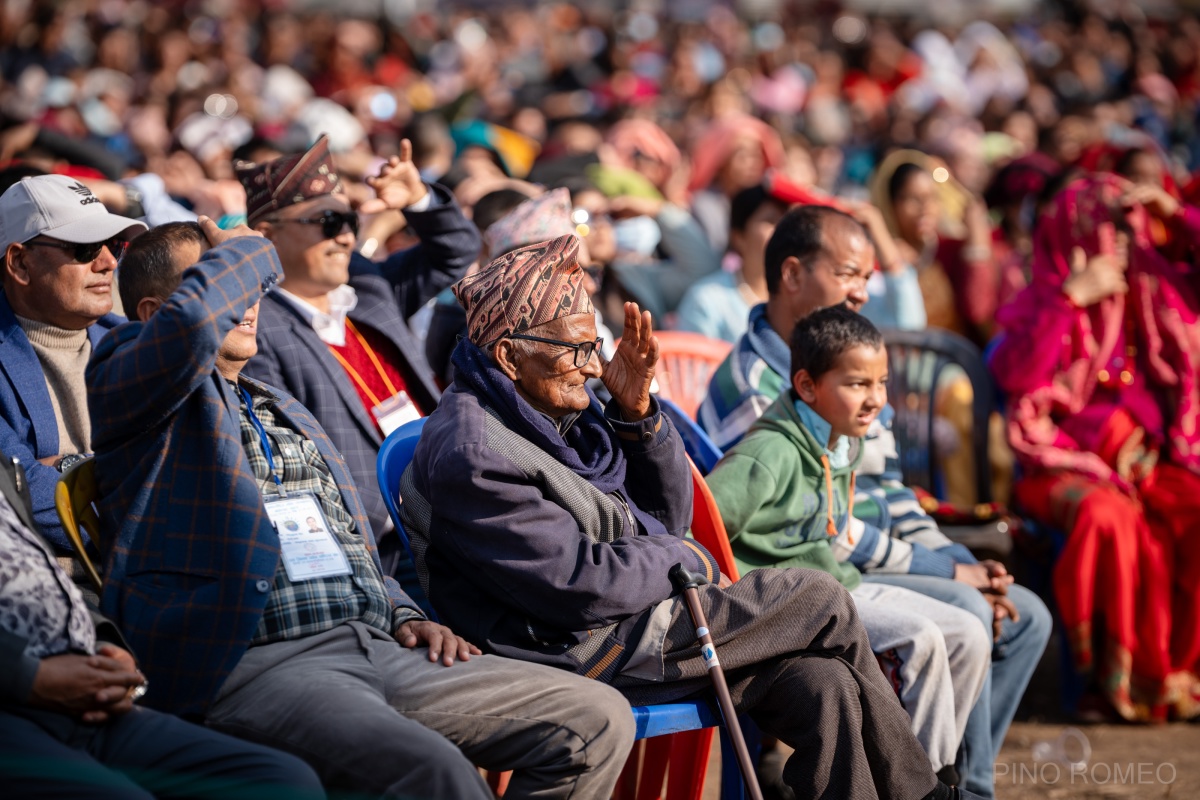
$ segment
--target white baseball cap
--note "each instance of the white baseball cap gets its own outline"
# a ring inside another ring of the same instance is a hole
[[[109,213],[99,199],[82,183],[75,178],[59,175],[41,175],[22,179],[0,195],[0,246],[5,247],[14,242],[25,242],[40,235],[72,243],[91,243],[105,241],[123,234],[128,238],[148,228],[145,224],[133,219]]]

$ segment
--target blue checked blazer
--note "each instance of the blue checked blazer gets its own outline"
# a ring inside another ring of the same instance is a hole
[[[54,507],[54,491],[59,475],[57,470],[39,463],[37,459],[60,455],[58,426],[40,361],[19,324],[4,293],[0,290],[0,451],[24,463],[32,496],[35,520],[44,536],[61,551],[74,550],[64,532]],[[89,328],[89,336],[94,350],[104,334],[125,320],[110,313]]]
[[[183,716],[202,716],[223,682],[245,652],[261,618],[279,561],[279,544],[241,442],[238,396],[214,367],[222,341],[277,278],[278,260],[273,244],[261,237],[238,237],[206,252],[198,263],[184,271],[180,287],[146,323],[132,322],[117,328],[102,340],[87,370],[102,524],[115,538],[104,546],[106,578],[101,607],[124,631],[153,687],[145,704]],[[268,387],[277,396],[280,415],[317,445],[378,564],[372,532],[349,472],[319,424],[294,398]],[[417,608],[394,581],[386,580],[394,604]]]
[[[436,294],[462,277],[481,251],[478,230],[464,216],[447,189],[430,185],[432,205],[423,212],[406,212],[407,222],[422,244],[393,254],[379,265],[356,254],[351,261],[349,283],[357,293],[358,305],[349,315],[351,321],[372,327],[388,337],[406,361],[399,366],[413,401],[427,415],[437,404],[440,396],[422,348],[405,321]],[[349,466],[375,532],[388,530],[389,517],[376,478],[376,459],[382,439],[348,376],[330,351],[290,302],[271,292],[263,300],[258,320],[259,353],[246,366],[244,374],[288,392],[317,417]],[[398,547],[390,535],[381,541],[389,573],[393,570]]]

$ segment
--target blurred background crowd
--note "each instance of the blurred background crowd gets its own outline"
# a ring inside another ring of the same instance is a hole
[[[1200,97],[1200,21],[1176,3],[1086,2],[936,4],[681,0],[677,2],[483,3],[396,0],[341,2],[146,2],[142,0],[10,1],[0,11],[0,161],[126,183],[129,189],[92,186],[110,206],[139,201],[151,225],[189,210],[219,217],[244,212],[245,198],[232,175],[234,157],[252,160],[302,149],[326,131],[345,178],[361,179],[407,135],[423,175],[451,187],[466,208],[510,178],[550,185],[585,177],[610,199],[631,196],[663,200],[692,212],[718,257],[726,255],[731,198],[771,176],[821,192],[875,201],[898,238],[921,250],[932,229],[967,242],[989,209],[996,238],[997,297],[961,299],[956,310],[929,309],[931,320],[986,341],[992,311],[1022,283],[1019,267],[1004,271],[1013,251],[1026,250],[1034,197],[1060,165],[1106,166],[1184,194],[1200,161],[1200,138],[1193,136]],[[941,208],[897,213],[901,165],[921,158],[936,181]],[[650,281],[625,269],[627,288],[670,326],[687,283]],[[652,225],[627,223],[617,227],[619,250],[648,257],[663,241]],[[604,212],[636,218],[647,204],[622,202]],[[889,151],[918,150],[885,165]],[[708,266],[690,265],[689,281]],[[736,252],[723,265],[736,271]]]
[[[9,1],[0,13],[0,161],[10,181],[43,170],[82,178],[112,210],[157,224],[205,213],[230,225],[244,219],[246,200],[232,165],[302,151],[324,133],[355,205],[372,196],[365,182],[407,137],[423,178],[447,186],[481,229],[545,188],[567,187],[574,221],[588,242],[600,306],[618,320],[621,299],[634,299],[653,312],[658,327],[686,329],[733,343],[745,329],[748,309],[768,296],[761,249],[789,202],[818,200],[843,205],[896,248],[884,246],[865,313],[887,328],[947,327],[985,347],[997,333],[996,311],[1028,283],[1032,225],[1041,201],[1078,169],[1114,171],[1145,190],[1139,200],[1164,212],[1198,192],[1190,174],[1200,166],[1200,20],[1182,4],[1110,0],[915,4],[874,0],[677,0],[495,3],[412,0],[147,2],[143,0]],[[419,315],[414,323],[440,376],[461,324],[449,296]],[[379,256],[406,244],[403,218],[397,214],[366,221],[359,247]],[[912,268],[924,307],[897,296],[888,271]]]

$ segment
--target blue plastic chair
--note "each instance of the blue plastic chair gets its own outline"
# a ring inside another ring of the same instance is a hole
[[[426,420],[422,418],[403,425],[387,437],[381,446],[377,460],[377,477],[386,506],[405,551],[415,566],[410,541],[400,516],[398,498],[401,475],[412,459]],[[721,721],[706,702],[697,700],[677,703],[649,706],[636,706],[631,709],[635,719],[636,738],[640,740],[677,733],[719,727]],[[431,607],[425,611],[434,621],[438,619]],[[657,790],[651,787],[652,796],[657,796]]]
[[[692,419],[674,402],[659,395],[658,399],[663,411],[679,433],[684,443],[686,452],[703,475],[709,474],[723,455],[721,451],[697,422]]]
[[[402,425],[384,440],[377,457],[377,478],[388,512],[404,550],[415,571],[416,562],[407,533],[402,523],[397,500],[401,475],[412,459],[426,419],[421,418]],[[419,602],[424,612],[431,620],[440,621],[427,598],[421,597]]]

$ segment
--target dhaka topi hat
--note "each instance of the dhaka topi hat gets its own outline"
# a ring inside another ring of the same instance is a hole
[[[479,272],[464,278],[453,286],[454,294],[466,312],[469,340],[479,346],[486,346],[505,336],[521,332],[566,316],[595,312],[585,286],[585,273],[578,263],[580,240],[574,233],[511,251],[497,258]]]
[[[328,139],[322,135],[308,150],[301,154],[286,156],[261,164],[240,161],[235,164],[235,171],[247,194],[247,223],[253,225],[274,211],[335,192],[340,188],[340,182],[329,152]]]
[[[566,188],[559,188],[523,202],[506,215],[488,227],[484,234],[489,253],[495,258],[517,248],[540,242],[545,242],[576,231],[576,226],[571,220],[572,210],[570,194]]]

